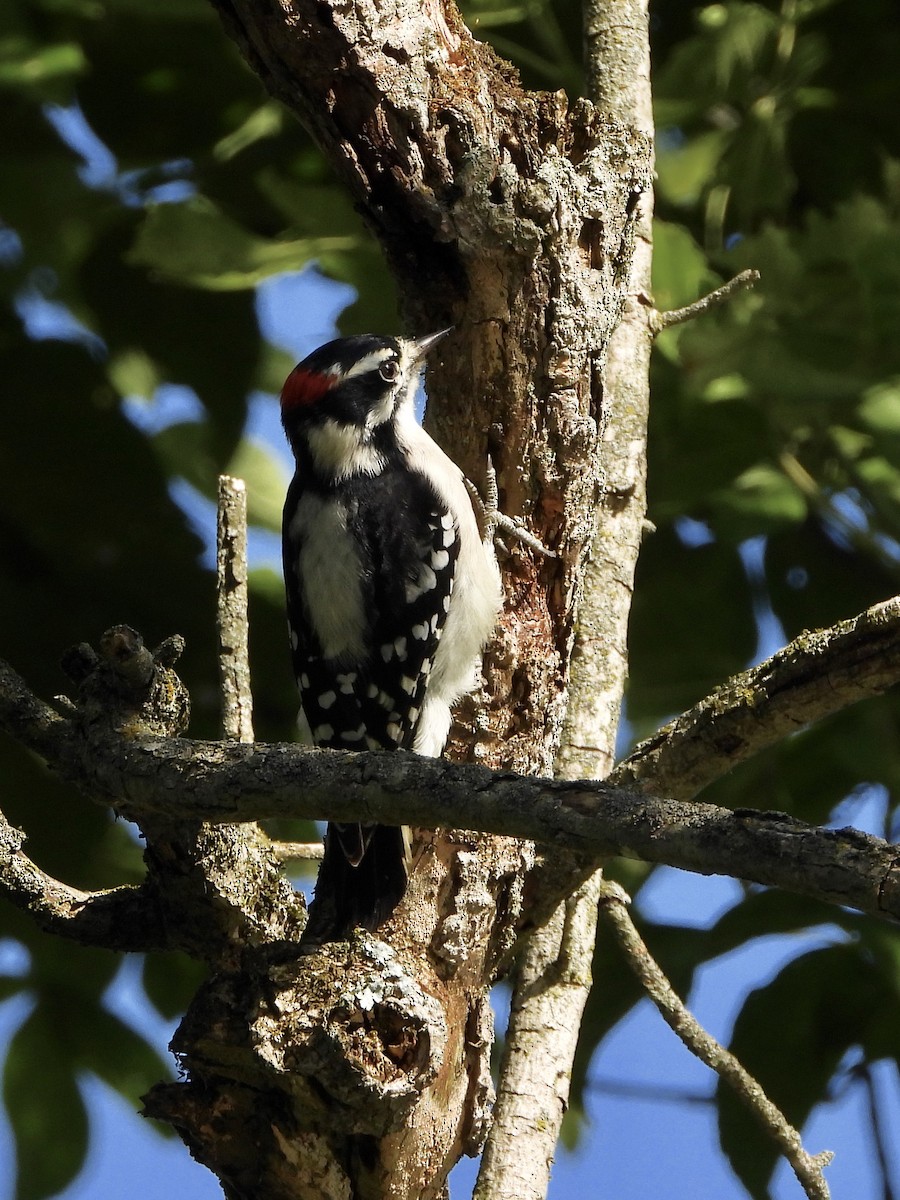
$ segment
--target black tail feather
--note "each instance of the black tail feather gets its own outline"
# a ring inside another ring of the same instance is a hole
[[[349,826],[329,824],[326,834],[324,859],[320,868],[305,938],[317,942],[343,940],[358,926],[373,931],[390,916],[406,890],[408,875],[408,831],[405,827],[378,825]]]

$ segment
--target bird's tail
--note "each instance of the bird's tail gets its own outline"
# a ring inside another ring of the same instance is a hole
[[[409,828],[404,826],[364,825],[329,823],[326,833],[324,858],[319,873],[305,938],[317,942],[343,940],[358,926],[373,931],[389,917],[404,894],[407,886],[409,859]]]

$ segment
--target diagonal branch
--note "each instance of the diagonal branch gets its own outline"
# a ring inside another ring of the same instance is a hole
[[[146,951],[165,947],[167,943],[165,933],[151,898],[142,887],[122,887],[94,893],[85,892],[69,887],[43,872],[22,850],[26,837],[0,813],[0,893],[17,907],[29,913],[42,930],[89,945],[128,951]]]
[[[640,936],[627,911],[628,897],[618,884],[605,882],[600,897],[600,915],[611,927],[628,963],[666,1022],[692,1053],[718,1074],[732,1088],[739,1099],[753,1114],[790,1164],[810,1200],[829,1200],[830,1193],[822,1172],[833,1158],[833,1152],[825,1151],[813,1156],[804,1149],[800,1135],[733,1054],[714,1039],[697,1021],[677,995]]]
[[[806,725],[870,697],[884,693],[900,680],[900,597],[895,597],[825,630],[804,633],[761,664],[735,677],[638,746],[615,770],[610,778],[618,784],[642,787],[674,797],[690,798],[740,763]]]
[[[602,432],[598,455],[603,474],[592,545],[579,606],[570,671],[567,710],[554,774],[565,779],[605,777],[614,761],[617,727],[627,675],[627,628],[646,506],[646,449],[651,338],[645,297],[650,291],[653,197],[650,187],[636,198],[634,234],[623,313],[610,339],[602,371]],[[514,1196],[519,1200],[539,1200],[547,1194],[551,1165],[568,1099],[575,1050],[590,988],[601,872],[596,873],[563,899],[551,885],[558,903],[546,922],[532,929],[519,953],[492,1128],[482,1159],[474,1200]],[[600,0],[582,0],[587,95],[604,117],[638,129],[652,146],[653,133],[647,0],[625,0],[613,6]],[[540,899],[532,895],[529,914]]]

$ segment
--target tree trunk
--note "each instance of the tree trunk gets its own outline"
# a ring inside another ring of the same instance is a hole
[[[365,213],[397,277],[409,331],[422,334],[452,323],[455,331],[428,377],[430,430],[472,479],[481,482],[489,453],[497,470],[502,511],[523,518],[556,558],[515,547],[503,563],[507,611],[485,659],[483,692],[462,706],[451,754],[524,773],[550,774],[561,742],[578,605],[604,483],[601,456],[605,354],[628,290],[638,203],[649,187],[650,139],[582,100],[523,91],[512,69],[471,36],[451,3],[276,3],[272,0],[212,0],[252,67],[315,137]],[[222,1177],[229,1195],[247,1200],[441,1197],[449,1170],[463,1153],[477,1153],[486,1134],[491,1096],[489,986],[517,937],[524,874],[534,858],[528,844],[464,833],[420,834],[408,895],[378,934],[299,952],[288,940],[262,946],[216,972],[193,1004],[174,1042],[188,1078],[153,1092],[147,1109],[175,1124],[196,1155]]]

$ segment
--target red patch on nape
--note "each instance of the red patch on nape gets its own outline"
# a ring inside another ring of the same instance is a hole
[[[298,366],[291,372],[282,388],[281,397],[281,407],[283,411],[315,404],[332,386],[335,380],[332,376],[308,370]]]

